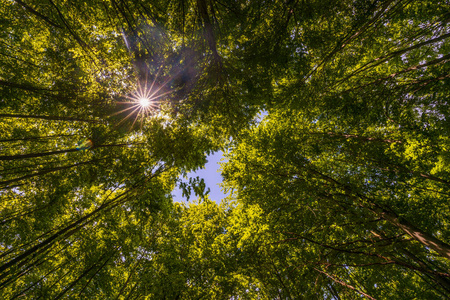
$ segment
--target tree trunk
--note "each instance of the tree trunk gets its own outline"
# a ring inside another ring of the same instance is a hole
[[[334,276],[327,273],[316,268],[313,268],[313,269],[322,274],[323,274],[335,282],[345,287],[355,291],[360,294],[366,297],[371,300],[376,300],[376,299],[365,293],[348,284],[343,281],[336,278]]]
[[[374,210],[375,213],[381,217],[402,230],[416,240],[421,243],[425,246],[435,251],[440,255],[450,260],[450,245],[443,242],[429,234],[424,232],[410,223],[405,220],[401,220],[394,213],[379,209],[380,210]]]
[[[359,194],[354,192],[351,187],[340,183],[332,178],[311,168],[306,169],[312,174],[317,175],[328,182],[343,189],[347,195],[360,205],[367,208],[378,216],[389,222],[425,246],[437,252],[441,256],[450,260],[450,246],[444,242],[421,230],[405,220],[400,220],[394,212],[390,212],[383,209],[372,200]]]
[[[49,18],[45,16],[38,12],[34,9],[22,1],[20,0],[14,0],[15,2],[19,4],[26,10],[32,14],[43,20],[53,26],[61,29],[63,28],[57,24]]]
[[[38,176],[45,175],[45,174],[68,169],[75,167],[92,163],[100,161],[98,160],[92,160],[90,161],[84,162],[70,165],[46,169],[40,171],[36,173],[30,174],[17,178],[5,181],[0,181],[0,186],[4,186],[2,187],[7,189],[9,184],[15,182],[20,181]]]
[[[75,121],[91,123],[100,123],[100,121],[94,120],[82,119],[74,117],[53,116],[34,115],[14,114],[0,114],[0,117],[11,118],[23,118],[40,119],[47,120],[68,121]]]
[[[41,157],[53,155],[58,154],[80,151],[79,149],[67,149],[63,150],[53,151],[48,152],[34,153],[24,154],[10,155],[0,156],[0,160],[4,160],[7,161],[12,160],[16,160],[30,158]],[[125,143],[121,144],[111,144],[94,146],[90,149],[97,148],[114,147],[118,147],[135,145],[144,144],[142,143],[134,143],[132,144]]]

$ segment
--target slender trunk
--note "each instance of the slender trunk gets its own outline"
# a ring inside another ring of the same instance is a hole
[[[100,123],[100,121],[94,120],[85,119],[81,119],[76,117],[53,116],[35,115],[14,114],[0,114],[0,117],[9,118],[21,118],[40,119],[47,120],[68,121],[75,121],[91,123]]]
[[[36,137],[18,138],[10,139],[6,139],[0,140],[0,142],[6,142],[23,141],[33,140],[48,139],[60,137],[70,137],[75,136],[71,134],[69,135],[53,135]]]
[[[306,168],[310,173],[320,177],[330,183],[344,189],[346,195],[350,197],[362,206],[367,208],[378,216],[389,222],[425,246],[437,252],[441,256],[450,260],[450,246],[444,242],[421,230],[405,220],[400,220],[395,213],[383,209],[372,200],[359,194],[354,192],[351,187],[340,183],[332,178],[311,168]]]
[[[26,212],[20,211],[14,211],[14,212],[7,215],[3,216],[3,220],[0,221],[0,226],[4,225],[9,222],[16,219],[29,215],[41,210],[45,209],[51,205],[51,203],[49,203],[47,204],[42,206],[35,209],[29,210],[24,211]],[[4,255],[0,255],[1,258]]]
[[[197,0],[197,6],[204,28],[204,34],[207,41],[210,49],[213,53],[213,55],[215,62],[220,64],[221,60],[220,56],[217,51],[216,40],[213,29],[211,20],[210,19],[208,12],[208,6],[206,2],[206,0]]]
[[[11,254],[18,251],[15,250],[17,249],[12,248],[11,249],[0,254],[0,258],[2,258],[6,257]],[[51,229],[46,232],[34,238],[37,239],[35,240],[42,239],[47,235],[50,234],[55,231],[55,229]],[[26,248],[27,247],[32,244],[33,244],[33,241],[25,243],[24,243],[17,246],[17,248],[22,249]]]
[[[68,149],[55,151],[36,153],[23,154],[13,155],[8,155],[0,156],[0,160],[8,161],[11,160],[16,160],[30,158],[41,157],[59,154],[75,152],[81,150],[74,148],[76,149]],[[114,147],[119,147],[144,144],[142,143],[134,143],[132,144],[124,143],[122,144],[113,144],[93,146],[91,149],[97,148]]]
[[[450,185],[450,182],[446,180],[432,175],[411,170],[404,166],[395,163],[391,163],[388,159],[382,160],[375,159],[371,158],[373,156],[366,156],[368,155],[362,157],[365,161],[369,161],[377,164],[373,167],[383,171],[387,171],[390,172],[397,173],[401,172],[414,175],[414,176],[421,177],[448,185]],[[349,151],[353,158],[359,158],[358,153],[353,151]],[[349,162],[348,160],[339,160],[348,163],[354,163],[354,161]],[[392,142],[397,142],[396,140]]]
[[[80,275],[79,274],[78,278],[73,281],[60,293],[53,299],[57,300],[55,299],[59,299],[62,297],[70,290],[83,278],[92,270],[96,267],[98,266],[98,262],[102,260],[106,255],[110,251],[107,251],[94,263],[88,268]],[[108,262],[111,257],[111,255],[105,262],[105,263]],[[114,249],[113,254],[115,253],[117,249]],[[104,265],[105,264],[101,265],[100,269],[104,266]]]
[[[341,300],[340,296],[339,295],[339,294],[336,289],[333,285],[334,284],[327,284],[327,286],[331,293],[337,300]]]
[[[405,220],[401,220],[395,213],[379,209],[375,209],[374,212],[381,217],[402,230],[416,240],[425,246],[435,251],[440,255],[450,260],[450,245],[443,242],[429,234],[426,233],[421,230]]]
[[[330,53],[326,55],[324,59],[314,68],[310,72],[310,73],[303,78],[302,82],[306,82],[306,80],[312,76],[315,72],[329,61],[330,61],[333,56],[343,50],[351,41],[355,39],[363,33],[365,33],[367,30],[369,28],[377,22],[386,11],[386,10],[393,1],[393,0],[384,1],[383,5],[373,18],[361,25],[360,24],[354,25],[348,34],[341,39]],[[361,26],[359,28],[356,26]]]
[[[381,78],[365,84],[342,91],[340,94],[343,94],[359,89],[375,84],[380,84],[385,82],[385,81],[393,78],[400,74],[406,73],[412,71],[419,69],[428,67],[429,66],[438,64],[445,63],[450,59],[450,54],[449,54],[440,58],[421,64],[409,67],[385,77]],[[437,78],[440,79],[444,79],[450,75],[444,75],[440,77]]]
[[[27,174],[32,172],[41,170],[39,171],[55,168],[54,165],[58,163],[60,163],[60,161],[50,161],[46,162],[42,162],[33,164],[25,164],[17,166],[18,167],[5,168],[4,171],[9,171],[2,174],[4,175],[23,174]]]
[[[20,270],[20,273],[14,273],[10,276],[11,270],[8,271],[4,273],[0,276],[0,279],[5,279],[4,281],[0,283],[0,288],[1,288],[7,285],[11,282],[16,281],[21,277],[27,274],[34,266],[39,265],[45,261],[45,257],[39,259],[39,258],[34,261],[32,260],[36,258],[37,254],[38,255],[41,253],[45,253],[45,251],[49,249],[52,245],[47,245],[47,246],[43,248],[37,253],[23,261],[18,264],[17,267],[19,269],[24,266],[27,265],[23,270]]]
[[[0,181],[0,186],[3,186],[3,188],[7,188],[7,185],[14,182],[20,181],[38,176],[45,175],[45,174],[54,172],[64,170],[83,165],[88,164],[95,162],[100,160],[93,160],[85,162],[70,165],[68,166],[57,167],[43,170],[39,172],[32,174],[27,175],[17,178],[5,181]]]
[[[59,265],[51,270],[43,276],[37,281],[32,284],[31,285],[20,292],[12,297],[11,300],[21,297],[25,296],[25,293],[29,290],[37,285],[49,275],[54,272],[66,265],[67,265],[68,261],[66,261],[66,262]]]
[[[335,245],[329,245],[315,240],[310,237],[299,234],[292,232],[281,232],[285,234],[295,235],[297,238],[291,238],[271,243],[272,244],[283,243],[292,241],[300,239],[305,240],[311,243],[315,244],[324,248],[333,250],[339,253],[347,253],[353,255],[365,255],[370,257],[374,257],[383,260],[380,262],[378,261],[361,264],[339,264],[315,262],[314,264],[324,264],[328,266],[346,267],[361,267],[379,265],[389,265],[394,264],[414,271],[418,271],[424,274],[432,275],[438,277],[446,279],[446,278],[450,278],[450,274],[443,272],[434,271],[429,268],[418,267],[406,262],[399,260],[395,257],[390,257],[384,256],[376,252],[372,253],[354,249],[360,249],[361,247],[354,248],[352,249],[340,248]]]
[[[153,174],[151,176],[145,177],[131,188],[110,200],[110,201],[102,203],[98,208],[84,216],[76,221],[65,227],[43,241],[25,251],[21,254],[12,259],[8,262],[0,266],[0,273],[3,272],[13,266],[18,264],[29,256],[34,254],[40,249],[45,247],[50,244],[55,240],[59,238],[66,238],[73,234],[79,230],[88,223],[92,221],[95,218],[90,218],[97,215],[101,211],[107,209],[111,209],[115,207],[124,201],[128,200],[128,194],[132,191],[136,189],[143,181],[149,180],[159,175],[161,173],[157,171]],[[7,275],[0,275],[0,279],[6,276]]]
[[[367,63],[363,66],[354,71],[349,75],[343,79],[335,83],[335,87],[346,81],[352,77],[362,72],[375,67],[383,63],[388,60],[418,48],[444,40],[450,37],[450,32],[442,35],[412,46],[399,50],[395,51],[383,56],[377,58]]]
[[[51,286],[47,289],[51,291],[56,284],[63,280],[63,278],[67,276],[73,269],[72,266],[74,265],[73,261],[69,267],[68,269],[67,267],[67,272],[66,272],[62,275],[52,284],[51,285]],[[40,299],[40,295],[39,297],[36,299]],[[63,285],[62,283],[61,286]]]
[[[4,264],[0,266],[0,279],[7,277],[13,266],[21,267],[26,261],[31,259],[42,252],[51,247],[55,240],[59,239],[66,239],[81,229],[87,224],[93,221],[97,217],[99,212],[105,210],[109,210],[123,203],[129,199],[129,193],[133,191],[143,183],[159,175],[164,170],[160,168],[150,176],[145,177],[134,185],[129,189],[107,202],[103,202],[99,207],[76,221],[65,227],[43,241],[33,246],[19,255]]]
[[[373,141],[387,143],[402,143],[402,141],[397,140],[385,139],[368,137],[351,134],[337,133],[331,132],[327,132],[326,134],[332,137],[345,138],[345,139],[352,138],[364,141]]]
[[[349,284],[345,283],[344,281],[334,277],[334,276],[327,273],[323,271],[316,268],[313,268],[313,269],[322,274],[323,274],[334,281],[335,282],[345,287],[355,291],[360,294],[366,297],[371,300],[376,300],[376,299],[365,293],[357,289]]]
[[[77,149],[66,149],[64,150],[52,151],[48,152],[36,153],[24,154],[12,155],[8,155],[0,156],[0,160],[8,161],[11,160],[16,160],[30,158],[41,157],[59,154],[80,151]]]
[[[66,19],[56,4],[51,0],[49,0],[50,4],[54,7],[57,12],[60,19],[66,28],[72,36],[77,42],[84,50],[88,50],[95,55],[95,54],[92,50],[78,35],[71,27],[66,20]]]
[[[121,295],[124,291],[128,285],[132,277],[133,276],[136,269],[140,263],[143,256],[141,256],[135,264],[128,275],[127,279],[123,286],[121,288],[115,299],[116,300],[118,300]]]
[[[83,286],[78,295],[78,298],[80,298],[82,293],[90,283],[95,276],[101,271],[115,254],[116,254],[120,247],[118,247],[112,251],[111,255],[102,263],[93,275],[91,275],[91,276],[86,284]]]
[[[409,90],[414,94],[419,90],[423,88],[427,85],[431,83],[446,79],[446,78],[450,77],[450,74],[446,75],[436,75],[436,77],[421,80],[417,78],[406,83],[397,83],[394,87],[390,87],[389,92],[391,93],[396,90],[400,89],[400,90],[406,87],[410,87]],[[371,85],[375,85],[384,83],[383,79],[384,80],[389,79],[389,77],[379,79],[371,82],[354,87],[341,91],[336,95],[342,95],[353,92],[353,91],[360,90],[366,87]],[[413,89],[416,85],[419,87],[414,90]],[[370,91],[373,95],[374,90]],[[389,119],[392,121],[394,120]]]
[[[88,220],[92,216],[93,216],[106,207],[111,203],[107,203],[94,210],[94,211],[86,215],[75,222],[67,226],[53,235],[48,238],[40,243],[32,247],[16,257],[10,261],[0,266],[0,272],[3,272],[13,266],[19,263],[30,255],[31,255],[40,249],[52,243],[56,239],[61,236],[63,236],[70,231],[72,233],[74,228],[76,230],[78,226],[82,224],[83,222]],[[4,277],[3,274],[0,278]]]
[[[432,275],[428,275],[435,283],[439,285],[446,290],[446,292],[450,293],[450,281],[448,278],[441,276],[433,274]],[[408,257],[420,265],[421,268],[426,269],[430,269],[430,268],[427,264],[412,253],[405,249],[401,249],[400,251],[402,252]]]
[[[3,80],[0,79],[0,86],[4,86],[16,88],[20,89],[34,92],[43,91],[51,92],[52,90],[46,88],[42,88],[36,87],[30,84],[23,84],[11,82]]]
[[[130,292],[125,300],[131,299],[130,298],[134,292],[138,285],[139,284],[135,283],[132,288]]]
[[[404,166],[398,164],[392,163],[387,160],[378,160],[365,156],[367,157],[362,157],[365,159],[364,160],[373,162],[377,163],[377,165],[373,167],[376,168],[380,170],[385,171],[397,173],[402,172],[409,174],[411,174],[418,177],[422,177],[427,179],[430,180],[446,184],[446,185],[450,185],[450,182],[444,179],[428,174],[415,171],[413,171]],[[358,157],[358,153],[351,151],[350,154],[352,154],[352,157]],[[385,168],[381,167],[383,166],[387,166]],[[347,162],[349,162],[345,160],[341,160]],[[349,163],[353,163],[355,161],[353,161]],[[396,142],[398,141],[394,141],[392,142]]]
[[[32,14],[43,20],[49,24],[55,27],[62,29],[62,27],[57,24],[49,18],[45,16],[38,12],[30,6],[20,0],[14,0],[15,2],[19,4],[26,10]]]
[[[289,296],[287,297],[290,299],[292,298],[289,290],[284,283],[274,262],[273,263],[273,259],[271,257],[270,262],[271,264],[274,269],[276,277],[280,283],[283,288]],[[281,298],[281,295],[280,296]]]

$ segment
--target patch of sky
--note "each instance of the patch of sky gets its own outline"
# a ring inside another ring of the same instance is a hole
[[[421,104],[419,105],[414,109],[418,115],[418,117],[422,118],[424,114],[426,116],[431,116],[439,120],[446,120],[446,115],[440,112],[437,107],[435,103],[432,103],[427,105]],[[427,127],[428,123],[424,123],[424,126]]]
[[[265,110],[263,109],[258,112],[253,120],[255,124],[259,125],[268,114],[269,113]]]
[[[203,179],[206,186],[204,191],[211,190],[208,194],[209,198],[217,203],[220,203],[222,199],[229,195],[229,192],[225,193],[223,189],[220,185],[223,180],[220,169],[221,169],[220,164],[226,162],[222,151],[218,151],[207,156],[207,162],[203,168],[196,171],[190,172],[187,174],[187,178],[180,178],[181,181],[187,184],[189,182],[189,178],[196,178],[197,176],[201,179]],[[172,191],[172,195],[175,202],[189,202],[197,198],[193,192],[190,197],[183,196],[182,190],[178,186]],[[259,125],[268,114],[267,110],[260,110],[257,114],[253,120],[255,125]]]
[[[215,203],[220,203],[222,199],[226,197],[229,194],[225,194],[219,184],[223,181],[220,171],[220,167],[219,162],[224,162],[223,151],[218,151],[207,156],[207,162],[204,167],[204,168],[187,174],[187,178],[194,178],[198,176],[199,178],[203,178],[206,186],[206,191],[209,188],[210,191],[208,195],[211,200],[217,202]],[[172,195],[175,202],[188,202],[196,198],[193,192],[189,199],[185,196],[183,196],[182,191],[178,186],[172,191]],[[182,178],[181,180],[186,183],[190,180]]]

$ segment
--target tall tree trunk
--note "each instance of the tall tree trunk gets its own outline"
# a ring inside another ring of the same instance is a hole
[[[421,230],[405,220],[400,220],[398,216],[394,213],[383,209],[372,200],[359,194],[354,192],[351,187],[340,183],[332,178],[311,168],[306,168],[310,173],[319,177],[334,185],[343,189],[348,196],[360,205],[368,209],[378,216],[382,218],[398,228],[425,246],[437,252],[441,256],[450,260],[450,246],[444,242]]]
[[[80,151],[79,149],[67,149],[63,150],[53,151],[48,152],[34,153],[25,154],[9,155],[0,156],[0,160],[4,160],[7,161],[12,160],[16,160],[30,158],[41,157],[53,155],[58,154]],[[130,144],[128,143],[124,143],[122,144],[111,144],[94,146],[90,149],[96,148],[115,147],[119,147],[135,145],[144,144],[142,143],[134,143]]]
[[[76,118],[76,117],[53,116],[34,115],[16,114],[15,114],[0,114],[0,117],[11,118],[24,118],[39,119],[48,120],[69,121],[76,121],[90,123],[100,123],[100,121],[94,120]]]
[[[376,299],[365,293],[357,289],[351,285],[344,282],[344,281],[337,278],[323,271],[316,268],[313,268],[313,269],[322,274],[323,274],[335,282],[345,287],[355,291],[360,294],[366,297],[371,300],[376,300]]]
[[[101,160],[92,160],[86,162],[78,163],[66,166],[51,168],[42,170],[36,173],[30,174],[17,178],[5,181],[0,181],[0,186],[3,186],[3,188],[7,188],[9,184],[15,182],[20,181],[38,176],[45,175],[45,174],[68,169],[75,167],[92,163],[100,161]]]
[[[402,230],[416,240],[427,247],[435,251],[440,255],[450,260],[450,245],[447,244],[431,235],[424,232],[412,224],[405,220],[401,220],[395,213],[380,209],[374,209],[373,211],[378,215],[389,222]]]
[[[19,138],[5,139],[0,140],[0,142],[7,142],[24,141],[33,140],[48,139],[60,137],[67,137],[76,136],[72,134],[68,134],[66,135],[51,135],[45,136],[35,137]]]
[[[63,28],[54,22],[56,21],[54,21],[40,13],[27,4],[20,0],[14,0],[15,2],[19,4],[26,10],[32,14],[43,20],[49,24],[55,27],[62,29]]]
[[[212,51],[215,62],[219,64],[221,63],[221,59],[220,56],[217,51],[216,41],[211,20],[209,16],[208,9],[208,5],[205,0],[197,0],[197,7],[204,27],[204,31],[205,39],[207,40],[209,48]]]
[[[450,37],[450,32],[423,42],[417,44],[400,50],[394,51],[390,53],[380,57],[376,58],[354,71],[349,75],[343,79],[336,82],[334,88],[344,82],[345,82],[352,77],[362,72],[375,67],[395,57],[401,56],[403,54],[418,48],[444,40]]]

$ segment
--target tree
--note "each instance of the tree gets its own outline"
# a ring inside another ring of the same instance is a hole
[[[332,284],[337,291],[347,288],[358,290],[375,298],[389,296],[372,289],[375,284],[380,287],[391,282],[408,284],[414,298],[422,292],[417,285],[425,285],[429,278],[443,285],[429,297],[437,297],[448,292],[448,261],[447,257],[448,241],[441,233],[445,231],[448,207],[448,195],[444,192],[447,181],[428,178],[392,162],[405,155],[400,149],[408,149],[409,140],[404,140],[395,152],[390,152],[393,141],[374,132],[370,136],[368,130],[361,136],[342,134],[336,123],[329,124],[325,121],[310,122],[298,113],[272,113],[258,127],[248,132],[230,153],[224,171],[227,185],[236,190],[237,197],[244,205],[260,207],[271,238],[260,242],[260,247],[268,247],[272,244],[289,243],[288,253],[301,253],[301,258],[282,267],[286,272],[299,266],[309,267],[311,273],[328,277],[320,293],[327,293],[329,280],[335,280]],[[362,268],[365,276],[355,275],[361,271],[353,270],[351,277],[365,278],[357,284],[364,287],[361,291],[354,284],[342,279],[350,276],[347,272],[348,267]],[[399,279],[395,274],[386,276],[393,270],[403,269],[403,278]],[[279,259],[281,264],[287,254],[282,254]],[[275,259],[276,254],[270,253],[268,259]],[[377,278],[379,273],[385,275],[386,279]],[[391,168],[397,165],[395,173]],[[332,125],[334,132],[329,132]],[[295,283],[300,279],[292,279]],[[407,254],[414,253],[414,257]],[[424,280],[422,284],[417,280]]]
[[[438,299],[450,295],[448,208],[449,160],[448,86],[449,13],[448,2],[395,0],[381,1],[183,1],[112,0],[108,1],[0,0],[0,293],[6,298],[171,298],[318,298],[341,299],[358,297]],[[196,179],[183,188],[196,192],[200,200],[187,206],[172,203],[171,191],[179,182],[179,176],[205,165],[207,153],[228,149],[228,163],[224,165],[225,187],[234,190],[234,201],[217,206],[207,198]],[[260,124],[254,117],[263,109],[269,114]],[[146,98],[147,105],[139,105],[139,98]]]

